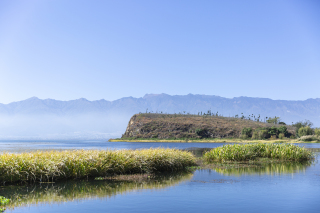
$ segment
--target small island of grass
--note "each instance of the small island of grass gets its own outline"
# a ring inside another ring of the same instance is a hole
[[[282,161],[294,161],[298,162],[309,161],[315,158],[312,152],[302,147],[297,146],[292,144],[277,144],[273,143],[271,144],[259,143],[256,144],[252,144],[238,145],[240,144],[227,145],[220,147],[215,148],[209,151],[204,154],[204,160],[209,163],[218,162],[224,162],[247,161],[271,160]]]

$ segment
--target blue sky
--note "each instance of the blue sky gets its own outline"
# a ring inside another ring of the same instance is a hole
[[[304,100],[310,98],[320,98],[320,2],[316,0],[264,1],[212,1],[163,0],[159,1],[129,1],[116,0],[112,1],[50,0],[27,1],[1,0],[0,8],[0,103],[7,103],[22,100],[34,96],[44,99],[49,98],[64,100],[83,98],[94,100],[102,99],[113,100],[129,96],[140,97],[147,93],[165,93],[173,95],[198,94],[216,95],[230,98],[239,96],[262,97],[289,100]]]

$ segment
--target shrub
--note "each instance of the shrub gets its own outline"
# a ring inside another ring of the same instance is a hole
[[[304,127],[301,127],[298,131],[298,133],[299,137],[308,135],[312,135],[313,133],[312,129],[308,126]]]
[[[197,135],[201,137],[201,138],[205,138],[209,137],[209,134],[207,130],[205,129],[196,129],[195,131]]]
[[[320,136],[320,128],[315,128],[314,130],[314,134],[318,136]]]
[[[279,134],[282,133],[285,137],[288,133],[287,128],[286,126],[281,126],[279,127],[278,128],[278,132]]]
[[[314,135],[305,135],[307,136],[303,136],[298,139],[301,141],[309,141],[307,142],[312,141],[320,141],[320,136]]]
[[[277,143],[269,144],[258,143],[256,144],[249,144],[241,145],[237,144],[229,145],[223,145],[225,146],[215,148],[204,154],[204,159],[208,162],[212,162],[216,161],[220,162],[229,161],[240,161],[255,160],[259,158],[266,158],[283,160],[288,161],[305,161],[310,160],[314,158],[314,156],[311,151],[306,150],[305,148],[301,147],[291,144],[275,144]]]
[[[260,130],[259,133],[259,139],[264,139],[268,138],[268,131],[266,130]]]
[[[274,126],[273,126],[269,128],[268,133],[269,135],[274,136],[272,135],[277,135],[278,131],[278,129]]]
[[[278,124],[280,121],[280,117],[276,117],[275,115],[275,118],[269,118],[265,121],[267,121],[267,123]]]
[[[250,127],[248,128],[243,128],[241,133],[243,138],[248,138],[252,137],[252,128]]]
[[[272,135],[271,134],[270,139],[273,140],[277,139],[277,136],[276,135]]]
[[[259,139],[258,131],[254,131],[252,134],[252,139]]]
[[[278,135],[279,139],[284,139],[285,137],[286,136],[282,133],[279,133],[279,137]]]
[[[10,199],[8,199],[2,196],[0,196],[0,212],[4,212],[6,210],[5,206],[10,202]]]
[[[306,126],[312,127],[313,125],[313,123],[311,121],[307,120],[303,121],[305,122],[301,121],[297,122],[291,126],[297,127],[296,128],[296,135],[299,135],[298,132],[301,127],[308,127]]]

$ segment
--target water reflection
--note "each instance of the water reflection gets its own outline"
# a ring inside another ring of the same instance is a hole
[[[314,163],[312,162],[305,162],[301,163],[297,162],[284,162],[282,163],[277,163],[255,164],[249,164],[242,163],[244,164],[216,164],[211,167],[213,170],[221,174],[228,176],[232,176],[253,175],[277,175],[290,174],[302,172],[306,172],[304,171]]]
[[[180,173],[176,174],[166,175],[152,177],[127,179],[123,178],[120,180],[109,180],[75,181],[71,181],[59,183],[40,183],[30,186],[8,186],[0,188],[0,194],[12,200],[7,209],[23,206],[58,203],[72,201],[96,199],[107,199],[118,194],[123,194],[134,191],[138,191],[148,189],[157,190],[176,185],[184,181],[189,181],[193,177],[193,173]]]

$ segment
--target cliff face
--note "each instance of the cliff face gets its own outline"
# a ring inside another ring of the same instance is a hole
[[[240,137],[242,129],[250,127],[254,130],[274,126],[281,126],[277,125],[248,120],[244,120],[237,118],[233,118],[217,116],[207,116],[185,115],[161,114],[149,114],[145,113],[143,114],[135,114],[129,121],[126,131],[121,138],[156,138],[160,139],[179,138],[213,138]],[[295,130],[292,126],[287,126],[289,134],[294,134]]]

